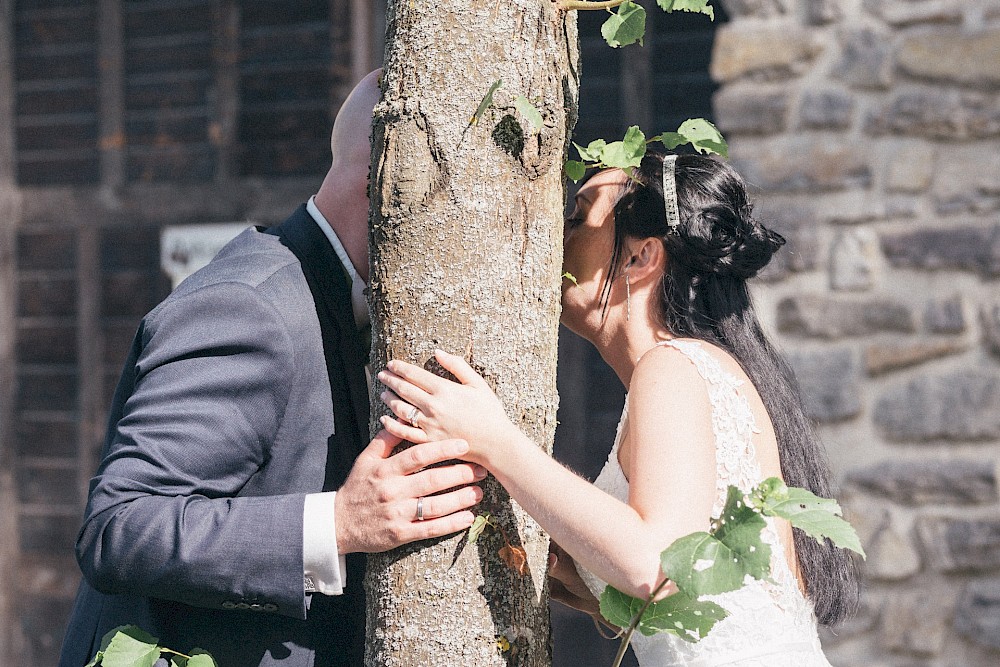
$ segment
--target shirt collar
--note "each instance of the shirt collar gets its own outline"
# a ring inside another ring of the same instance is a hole
[[[311,196],[306,205],[307,211],[324,233],[351,279],[351,295],[352,309],[355,321],[359,328],[367,325],[370,321],[367,300],[365,293],[366,284],[360,277],[342,243],[330,224],[315,203],[315,196]]]
[[[330,224],[315,203],[315,196],[311,196],[307,203],[307,211],[311,215],[328,239],[341,262],[348,273],[353,283],[360,280],[359,276],[349,256],[336,233]]]

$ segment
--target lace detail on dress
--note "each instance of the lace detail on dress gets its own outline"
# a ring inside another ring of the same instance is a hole
[[[648,637],[638,635],[633,638],[633,648],[641,667],[667,667],[684,665],[690,667],[829,667],[819,643],[812,605],[802,594],[789,566],[772,520],[769,519],[761,538],[772,547],[772,581],[749,580],[741,590],[705,598],[722,605],[730,614],[704,639],[694,645],[667,633]],[[745,383],[729,372],[695,340],[672,340],[659,344],[676,349],[692,362],[706,383],[711,404],[717,466],[717,495],[712,517],[721,515],[729,485],[734,485],[746,492],[763,479],[752,441],[754,433],[759,433],[748,400],[738,389]],[[626,394],[625,405],[608,461],[594,484],[617,499],[627,502],[629,485],[618,461],[618,450],[628,428],[628,398]],[[592,593],[599,598],[606,584],[583,567],[577,569]]]

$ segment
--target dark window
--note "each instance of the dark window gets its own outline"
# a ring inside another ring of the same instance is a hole
[[[240,82],[239,155],[240,173],[246,175],[275,176],[323,173],[329,164],[329,134],[333,116],[331,92],[341,80],[350,77],[350,63],[343,53],[333,53],[332,43],[335,36],[345,37],[349,19],[346,11],[339,11],[336,2],[310,0],[248,0],[242,4],[240,48]]]
[[[694,117],[713,118],[712,97],[718,86],[708,76],[715,31],[720,22],[727,20],[720,2],[713,2],[717,19],[713,22],[706,15],[682,12],[664,14],[654,10],[656,26],[651,45],[650,82],[650,94],[653,118],[656,126],[651,132],[673,131],[686,119]]]
[[[15,45],[16,129],[18,181],[24,185],[87,184],[99,181],[98,128],[98,93],[96,3],[82,3],[72,0],[20,0],[15,7]]]
[[[204,181],[213,178],[216,159],[215,149],[210,139],[212,112],[210,101],[213,90],[213,28],[212,3],[207,0],[124,0],[122,21],[124,42],[124,112],[126,176],[131,181]]]

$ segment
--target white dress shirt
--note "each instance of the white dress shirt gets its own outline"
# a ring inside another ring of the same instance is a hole
[[[345,557],[339,553],[336,537],[334,500],[337,492],[307,494],[304,506],[303,549],[304,586],[307,593],[312,592],[328,595],[342,595],[347,573]],[[366,286],[359,276],[345,249],[332,227],[315,204],[315,197],[311,197],[307,204],[307,210],[328,239],[352,281],[351,290],[351,303],[355,321],[359,329],[369,324],[370,320],[367,301],[364,291]]]

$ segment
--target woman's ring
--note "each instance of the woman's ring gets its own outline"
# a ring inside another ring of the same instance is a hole
[[[418,408],[414,406],[411,409],[406,418],[409,423],[415,428],[420,428],[417,424],[417,419],[420,413]]]
[[[423,510],[423,500],[422,496],[417,498],[416,515],[416,521],[424,521]]]

